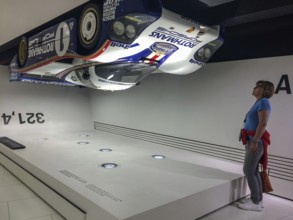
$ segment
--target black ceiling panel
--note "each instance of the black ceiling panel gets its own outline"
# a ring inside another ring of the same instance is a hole
[[[222,36],[224,40],[223,46],[217,51],[209,62],[216,62],[236,60],[278,56],[293,55],[293,46],[292,42],[293,36],[293,0],[163,0],[163,5],[168,9],[194,19],[204,24],[211,25],[221,25],[222,29]],[[4,65],[8,65],[13,55],[17,52],[18,37],[5,44],[0,46],[0,64]]]

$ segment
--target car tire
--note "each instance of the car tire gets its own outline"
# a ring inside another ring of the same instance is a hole
[[[24,36],[23,36],[20,41],[18,47],[17,60],[19,67],[21,67],[25,66],[28,56],[28,42],[26,37]]]
[[[78,33],[79,42],[81,47],[81,51],[84,52],[86,51],[91,52],[92,49],[94,49],[98,42],[100,38],[101,23],[102,17],[101,11],[98,5],[93,3],[86,5],[85,7],[81,13],[80,16],[79,20]]]

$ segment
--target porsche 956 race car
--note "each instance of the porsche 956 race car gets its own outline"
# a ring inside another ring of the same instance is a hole
[[[193,20],[168,10],[163,7],[161,0],[96,0],[84,4],[81,11],[76,15],[67,18],[31,36],[23,36],[20,41],[17,53],[10,64],[10,81],[19,81],[58,85],[79,86],[105,90],[123,90],[139,84],[141,80],[151,73],[158,72],[173,74],[190,74],[204,65],[218,48],[222,45],[223,41],[220,36],[220,26],[207,27]]]

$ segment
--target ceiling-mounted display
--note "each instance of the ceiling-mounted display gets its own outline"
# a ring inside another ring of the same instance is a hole
[[[71,16],[62,20],[38,33],[31,36],[24,35],[20,41],[17,53],[10,64],[10,81],[19,81],[46,84],[89,87],[94,89],[109,90],[124,90],[139,84],[141,80],[152,73],[160,72],[180,75],[192,73],[204,65],[218,48],[222,45],[223,41],[220,37],[220,26],[208,27],[186,17],[165,9],[162,5],[161,0],[112,0],[100,1],[96,0],[85,4],[78,15]]]

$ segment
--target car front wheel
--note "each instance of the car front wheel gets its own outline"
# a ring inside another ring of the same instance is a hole
[[[100,37],[101,22],[102,14],[101,16],[101,11],[98,5],[94,4],[88,4],[83,10],[80,16],[79,23],[78,33],[79,41],[83,51],[86,50],[90,50],[94,49],[98,42]]]

